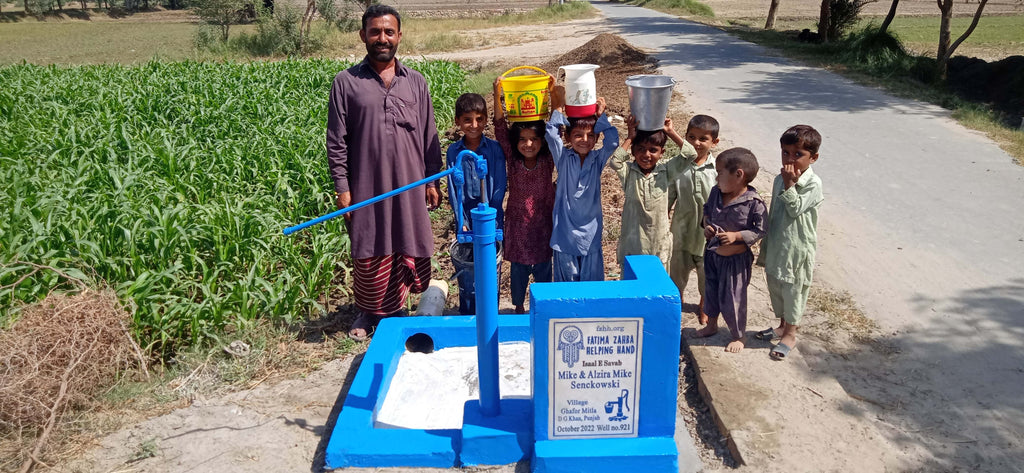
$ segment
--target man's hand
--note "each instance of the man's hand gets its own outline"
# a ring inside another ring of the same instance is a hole
[[[436,187],[426,187],[426,204],[429,211],[435,210],[439,207],[440,203],[440,196],[438,191]]]
[[[336,204],[338,211],[351,205],[351,192],[338,193],[336,199]],[[342,216],[347,220],[351,220],[351,213],[347,213]]]
[[[784,184],[784,188],[788,189],[793,186],[802,174],[802,171],[798,170],[793,164],[784,164],[781,170],[781,175],[783,178]]]

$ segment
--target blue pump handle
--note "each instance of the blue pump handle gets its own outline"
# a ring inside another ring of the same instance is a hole
[[[476,160],[478,170],[482,169],[479,163],[483,162],[484,177],[486,173],[486,161],[479,155],[469,150],[464,150],[457,155],[455,165],[450,168],[433,175],[380,195],[335,211],[300,224],[285,228],[282,233],[289,235],[295,232],[359,209],[425,184],[442,178],[450,174],[454,174],[453,179],[457,180],[460,185],[463,180],[461,169],[461,164],[464,157]],[[458,228],[461,229],[461,198],[457,201],[457,208]]]
[[[469,153],[470,158],[474,160],[474,169],[481,182],[481,202],[478,206],[485,206],[489,205],[487,187],[484,182],[488,172],[487,161],[481,156],[468,150],[464,150],[457,155],[456,162],[454,166],[455,170],[452,174],[453,185],[449,190],[455,211],[456,227],[456,238],[459,243],[472,243],[474,232],[463,230],[464,214],[462,189],[465,179],[461,164],[463,155]],[[503,230],[495,229],[495,237],[496,241],[503,241]]]

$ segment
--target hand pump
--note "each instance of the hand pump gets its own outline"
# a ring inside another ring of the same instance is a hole
[[[502,232],[496,229],[496,210],[489,206],[486,186],[487,162],[483,157],[469,150],[464,150],[457,155],[453,166],[441,172],[391,191],[283,230],[284,235],[288,235],[313,225],[338,217],[446,176],[451,175],[455,185],[450,190],[455,209],[457,238],[460,243],[472,242],[474,249],[474,277],[477,314],[476,315],[478,365],[481,414],[494,417],[500,413],[500,398],[498,368],[497,303],[497,253],[496,242],[502,239]],[[482,202],[470,212],[473,224],[471,232],[462,231],[463,216],[461,188],[465,180],[461,162],[467,158],[473,160],[475,173],[479,176]]]

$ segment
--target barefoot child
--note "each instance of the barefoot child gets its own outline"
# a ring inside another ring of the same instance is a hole
[[[624,198],[621,221],[621,232],[617,255],[619,266],[623,265],[625,256],[639,254],[657,255],[668,270],[672,239],[669,227],[669,194],[673,183],[697,156],[696,150],[673,129],[671,118],[666,120],[662,130],[654,131],[636,130],[636,118],[631,115],[627,119],[628,135],[612,156],[609,166],[619,175],[624,191]],[[671,138],[680,148],[680,154],[667,160],[661,160],[667,138]],[[634,160],[629,162],[631,152]]]
[[[691,272],[695,270],[697,275],[697,285],[700,296],[698,311],[698,320],[702,325],[707,323],[707,316],[704,311],[705,281],[704,262],[703,258],[705,242],[702,225],[703,209],[716,178],[715,159],[711,151],[719,142],[719,123],[712,117],[705,115],[696,115],[689,121],[685,134],[685,139],[696,151],[696,159],[688,159],[686,166],[669,190],[669,208],[674,207],[671,224],[672,240],[672,252],[669,272],[682,297]]]
[[[706,285],[705,311],[709,318],[707,326],[697,332],[697,337],[707,337],[717,334],[719,314],[724,318],[732,338],[725,351],[736,353],[744,348],[744,332],[746,328],[747,290],[750,281],[753,257],[750,247],[764,236],[767,210],[764,203],[750,183],[755,178],[759,168],[756,158],[751,151],[744,148],[732,148],[721,153],[716,162],[718,169],[717,184],[711,191],[707,202],[704,207],[704,234],[707,242],[704,258]]]
[[[755,334],[757,338],[766,340],[781,337],[780,341],[770,352],[771,357],[778,360],[784,359],[795,345],[797,329],[803,314],[811,283],[816,251],[816,229],[818,218],[818,209],[823,201],[822,182],[810,167],[818,158],[821,136],[815,129],[807,125],[797,125],[787,129],[780,138],[782,169],[774,181],[769,219],[769,229],[762,247],[768,289],[773,310],[781,320],[778,329],[767,329]]]
[[[550,245],[553,250],[553,278],[555,282],[570,281],[599,281],[604,279],[603,253],[601,243],[603,224],[601,201],[601,172],[618,145],[618,132],[609,122],[604,112],[605,104],[603,97],[597,98],[597,116],[567,119],[561,111],[565,104],[565,91],[563,86],[554,86],[552,90],[552,113],[546,129],[546,139],[557,169],[556,196],[553,212],[553,228]],[[559,132],[559,126],[565,126],[565,136],[572,148],[565,148]],[[604,134],[601,149],[594,150],[598,135]]]
[[[506,207],[504,233],[504,259],[511,263],[510,273],[511,297],[516,313],[525,313],[525,297],[531,273],[535,282],[550,282],[552,278],[552,251],[550,245],[552,230],[552,211],[555,195],[555,188],[553,180],[554,163],[544,139],[545,125],[544,121],[516,122],[509,128],[500,102],[499,79],[494,83],[494,117],[495,135],[507,158],[508,196]]]
[[[504,222],[502,206],[506,189],[505,156],[499,144],[482,135],[487,123],[487,107],[485,99],[480,94],[466,93],[458,98],[455,105],[456,125],[464,136],[448,147],[446,158],[448,168],[454,166],[457,155],[464,150],[470,150],[484,157],[487,161],[488,173],[486,179],[486,189],[480,189],[480,180],[469,178],[470,172],[461,189],[463,212],[463,227],[467,230],[472,230],[472,220],[470,211],[482,201],[485,192],[489,206],[496,209],[496,226],[501,231]],[[459,294],[459,309],[461,314],[466,315],[475,314],[475,293],[473,272],[464,271],[458,276]],[[448,183],[450,197],[456,186],[450,176]],[[462,164],[464,170],[473,166],[467,161]],[[453,211],[455,211],[455,200],[450,198]]]

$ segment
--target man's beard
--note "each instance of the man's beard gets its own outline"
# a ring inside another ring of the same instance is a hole
[[[387,49],[382,51],[377,49],[378,46],[385,45],[387,43],[376,43],[372,44],[368,44],[367,47],[368,56],[373,60],[377,62],[386,63],[390,62],[394,57],[397,50],[397,45],[392,45]]]

